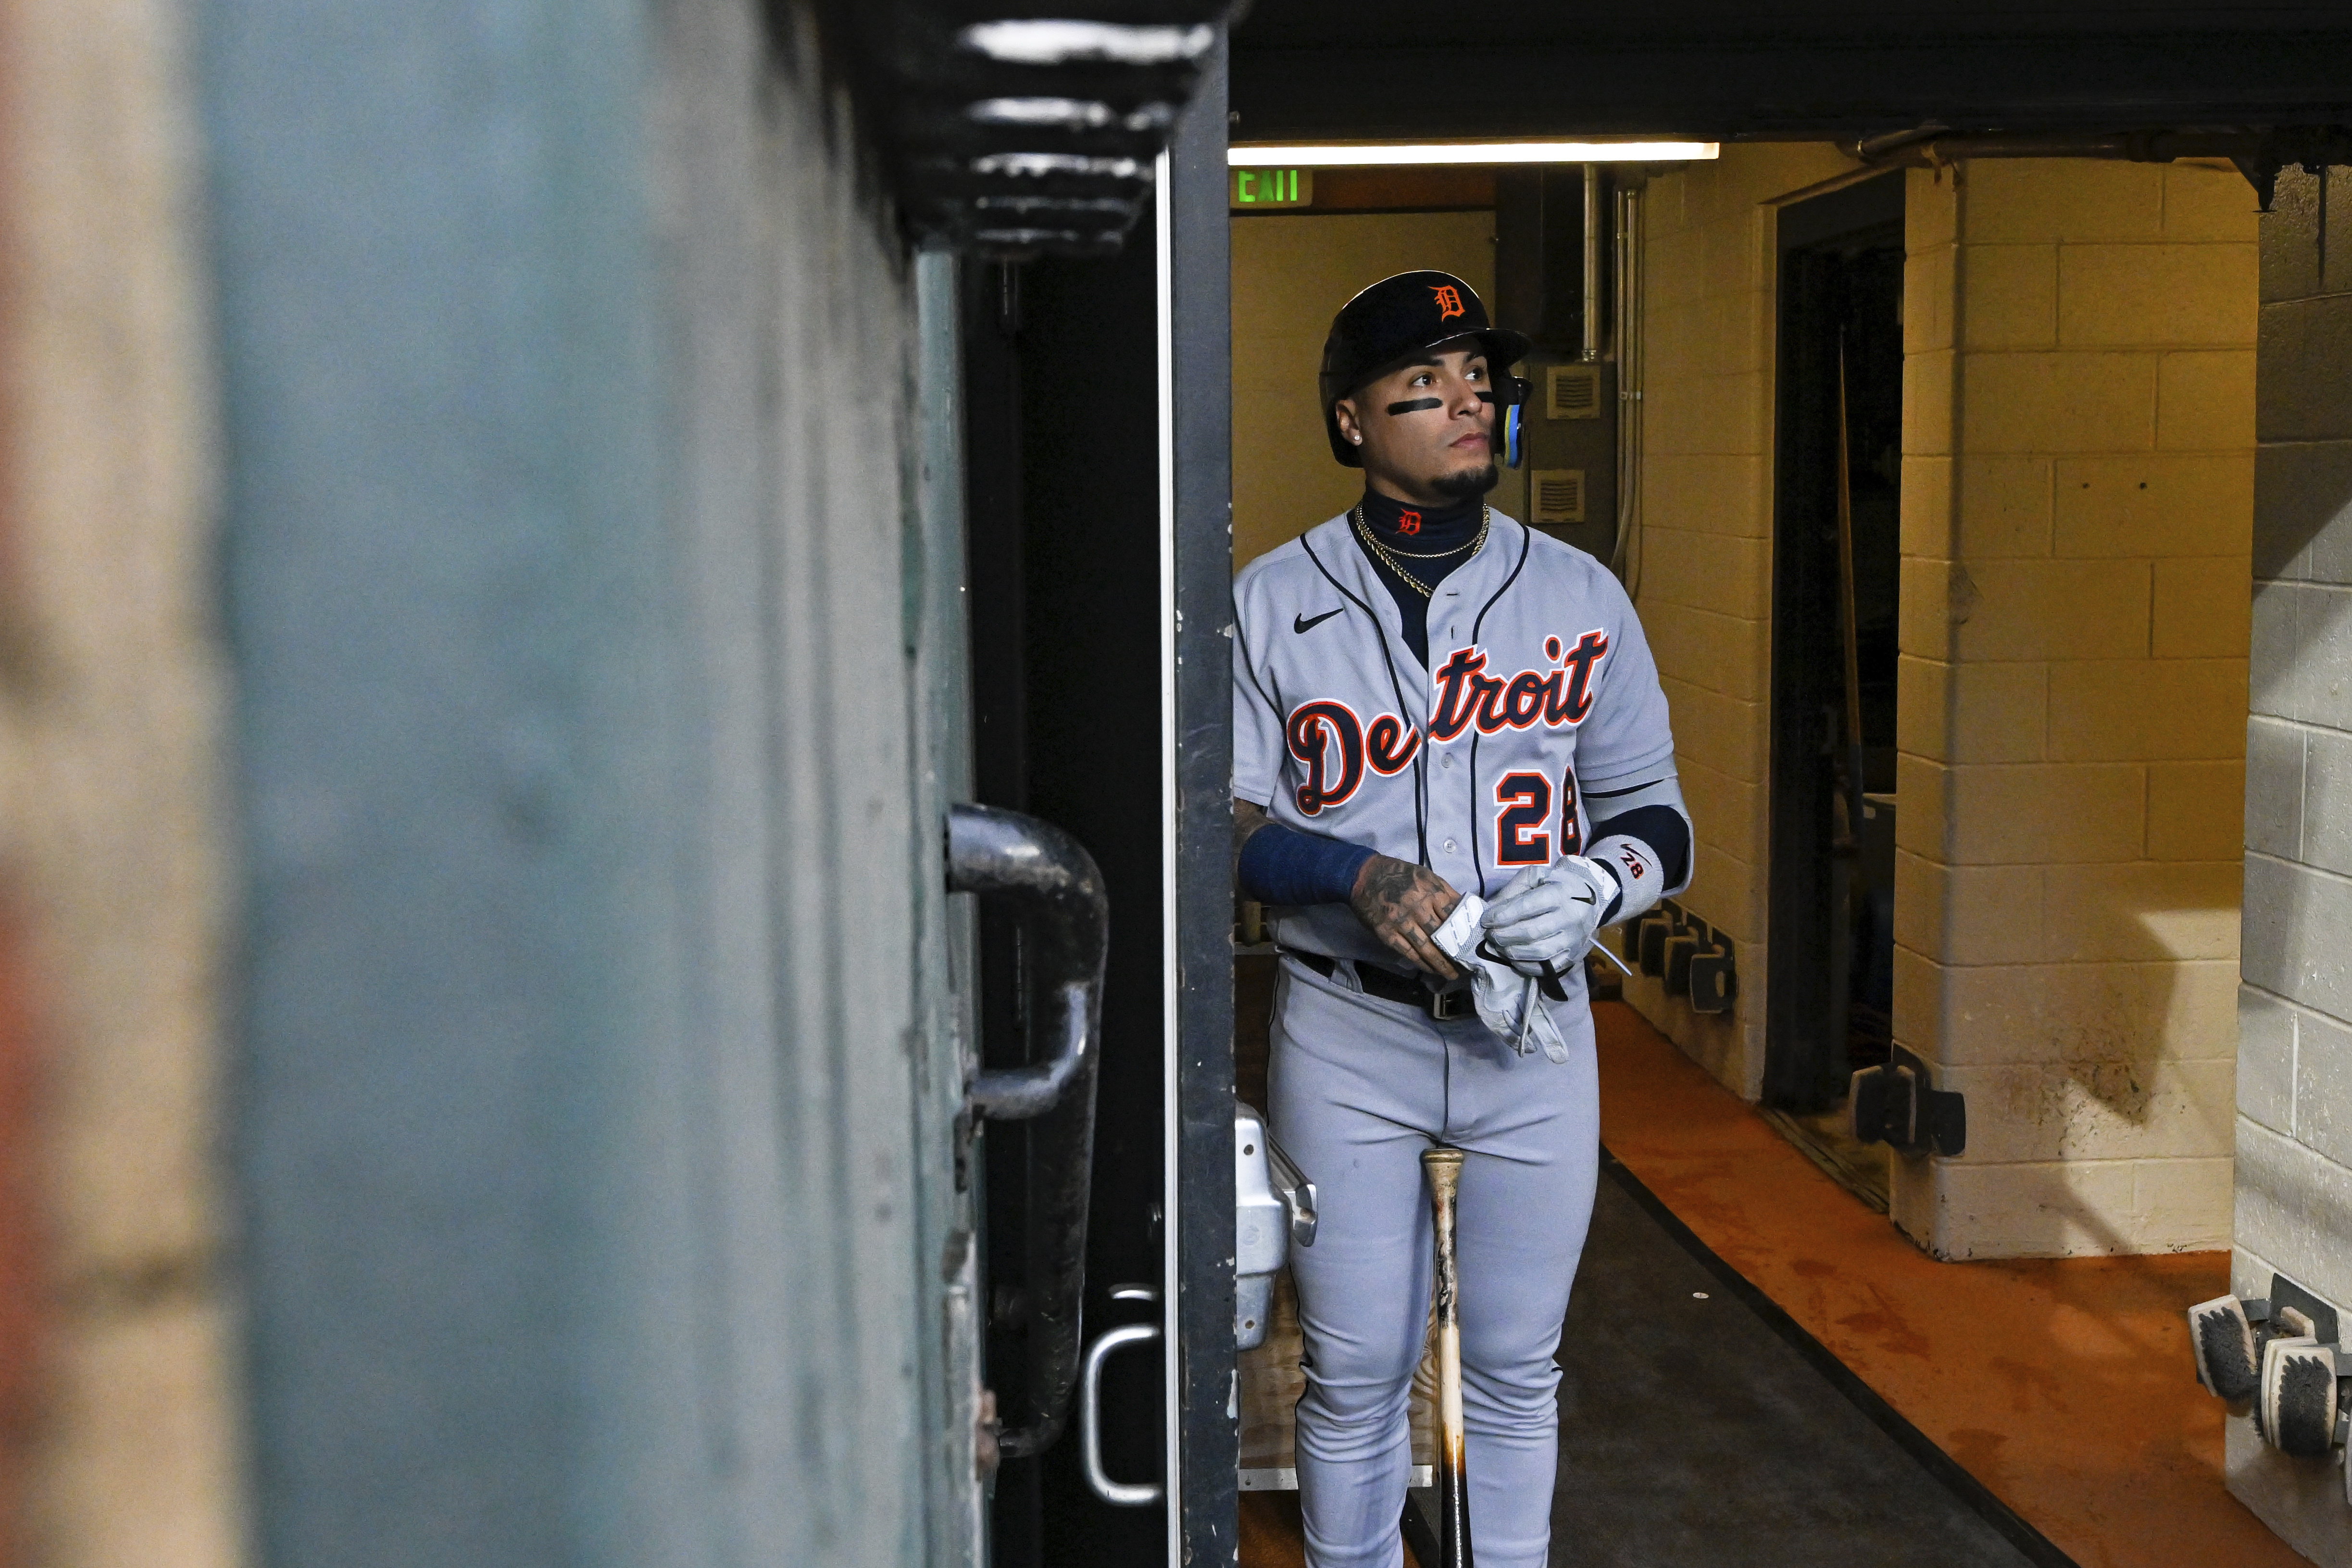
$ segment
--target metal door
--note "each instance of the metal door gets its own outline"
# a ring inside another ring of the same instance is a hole
[[[816,61],[780,51],[758,7],[701,0],[658,7],[425,4],[334,11],[293,0],[217,0],[199,8],[223,392],[223,616],[235,656],[238,812],[246,847],[236,1096],[256,1537],[268,1563],[470,1568],[815,1562],[849,1568],[978,1561],[972,1214],[957,1170],[966,1061],[944,828],[964,750],[950,289],[943,260],[908,262],[888,213],[862,181]]]
[[[1034,1459],[1007,1464],[994,1500],[995,1551],[1002,1568],[1108,1562],[1230,1563],[1234,1553],[1233,1386],[1234,1110],[1231,1071],[1228,393],[1223,67],[1220,50],[1160,166],[1155,210],[1119,257],[967,268],[962,296],[978,799],[1049,818],[1074,832],[1100,858],[1113,909],[1086,1310],[1087,1338],[1098,1352],[1099,1420]],[[1016,1375],[1034,1352],[1023,1271],[1033,1173],[1021,1132],[988,1134],[989,1380]],[[1011,942],[983,943],[991,996],[1014,995]],[[992,1009],[981,1033],[1001,1053],[1019,1021]]]

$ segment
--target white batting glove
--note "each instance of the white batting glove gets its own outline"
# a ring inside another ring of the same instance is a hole
[[[1542,1001],[1538,981],[1486,955],[1481,918],[1486,908],[1476,894],[1465,894],[1449,918],[1431,936],[1431,941],[1459,964],[1470,981],[1474,1005],[1487,1029],[1524,1056],[1538,1047],[1553,1063],[1570,1059],[1566,1039]]]
[[[1601,839],[1590,847],[1590,861],[1604,868],[1622,890],[1622,899],[1612,923],[1630,921],[1657,905],[1665,889],[1664,870],[1654,850],[1643,841],[1621,834]]]
[[[1566,973],[1590,950],[1604,914],[1620,897],[1619,882],[1607,865],[1580,857],[1568,857],[1548,868],[1528,867],[1507,886],[1482,916],[1488,943],[1520,973],[1532,975]]]

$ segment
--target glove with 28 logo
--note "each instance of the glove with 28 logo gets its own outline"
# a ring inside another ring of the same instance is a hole
[[[1620,900],[1620,882],[1609,865],[1572,855],[1549,867],[1530,867],[1517,875],[1485,911],[1486,943],[1522,973],[1556,979],[1584,957],[1604,919]]]

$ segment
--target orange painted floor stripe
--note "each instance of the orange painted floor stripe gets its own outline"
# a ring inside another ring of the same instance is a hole
[[[2298,1568],[2305,1563],[2224,1490],[2221,1407],[2195,1384],[2182,1309],[2227,1289],[2226,1253],[2125,1258],[1937,1263],[1829,1178],[1626,1005],[1602,1003],[1593,1009],[1600,1041],[1603,1142],[1682,1221],[1921,1430],[2084,1568]]]

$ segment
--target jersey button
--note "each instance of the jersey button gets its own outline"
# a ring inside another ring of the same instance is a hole
[[[1458,847],[1455,840],[1449,838],[1444,841],[1444,848],[1449,853],[1458,853]]]
[[[1454,760],[1452,752],[1443,753],[1441,760],[1441,768],[1451,770],[1454,764]]]

